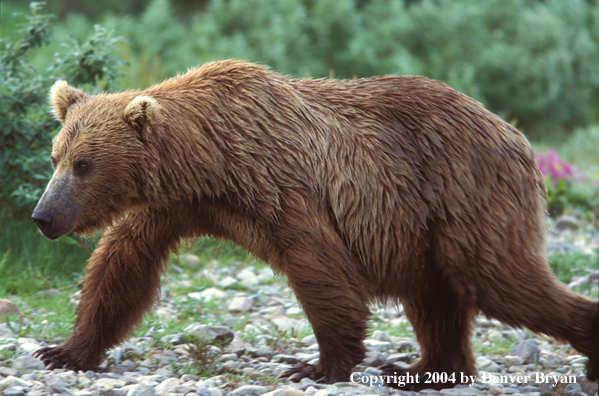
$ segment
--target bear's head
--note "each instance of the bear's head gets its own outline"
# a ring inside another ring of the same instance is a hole
[[[128,209],[144,204],[144,189],[148,184],[147,168],[152,166],[148,149],[148,135],[152,133],[152,126],[162,110],[156,99],[131,92],[112,94],[88,95],[81,90],[70,86],[64,81],[57,81],[50,91],[50,100],[53,114],[64,126],[54,139],[51,158],[54,174],[31,217],[44,235],[51,239],[56,239],[72,231],[84,234],[104,226]]]

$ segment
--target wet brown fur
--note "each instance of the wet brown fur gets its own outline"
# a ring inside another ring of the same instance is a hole
[[[421,360],[412,367],[411,373],[430,371],[476,374],[469,338],[472,318],[480,311],[509,325],[523,327],[567,341],[590,358],[588,375],[597,379],[599,305],[568,290],[552,276],[544,255],[545,189],[532,149],[522,134],[474,101],[441,83],[422,78],[390,76],[348,81],[291,79],[271,72],[262,66],[235,61],[213,62],[142,91],[88,96],[62,83],[52,93],[54,112],[65,124],[54,142],[55,176],[70,174],[78,158],[91,158],[93,165],[86,177],[72,177],[73,195],[81,207],[74,230],[83,234],[112,223],[90,260],[73,334],[67,342],[38,354],[49,364],[88,369],[97,366],[106,349],[120,342],[156,300],[160,272],[168,256],[182,238],[210,235],[231,240],[286,274],[313,327],[320,346],[320,362],[311,374],[325,375],[328,381],[347,381],[354,366],[362,361],[370,300],[401,300],[421,346]]]

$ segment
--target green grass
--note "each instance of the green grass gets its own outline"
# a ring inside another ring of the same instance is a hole
[[[67,339],[71,332],[75,314],[75,306],[68,304],[70,291],[63,291],[55,297],[26,296],[22,297],[18,296],[12,296],[11,299],[19,308],[22,314],[27,320],[27,324],[15,317],[10,318],[7,322],[8,327],[19,337],[29,336],[38,339],[42,339],[52,343],[57,343]]]
[[[56,241],[51,241],[41,235],[32,221],[8,219],[0,217],[0,273],[2,273],[2,281],[0,285],[0,298],[12,295],[28,295],[44,289],[54,288],[63,289],[70,288],[82,279],[83,270],[96,242],[91,240],[83,241],[77,236]]]

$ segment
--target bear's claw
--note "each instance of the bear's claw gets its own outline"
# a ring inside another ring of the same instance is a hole
[[[300,382],[304,378],[309,378],[315,381],[317,381],[325,377],[324,374],[318,372],[316,366],[311,364],[306,363],[289,369],[280,374],[278,378],[287,378],[294,382]]]
[[[65,368],[68,364],[63,363],[57,355],[59,355],[58,347],[45,347],[37,350],[32,356],[40,360],[45,364],[47,369],[50,370],[57,368]]]
[[[73,358],[69,352],[64,347],[62,343],[60,345],[52,347],[45,347],[37,350],[32,356],[40,360],[45,364],[47,369],[50,370],[58,368],[64,368],[74,370],[80,370],[84,369],[78,364],[73,362]]]

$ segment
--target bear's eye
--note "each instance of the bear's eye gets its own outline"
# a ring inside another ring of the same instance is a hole
[[[52,156],[49,158],[51,159],[51,163],[53,168],[56,169],[57,162],[55,158]]]
[[[91,163],[89,161],[85,160],[80,160],[75,163],[74,168],[75,172],[80,175],[83,175],[88,172],[91,167]]]

